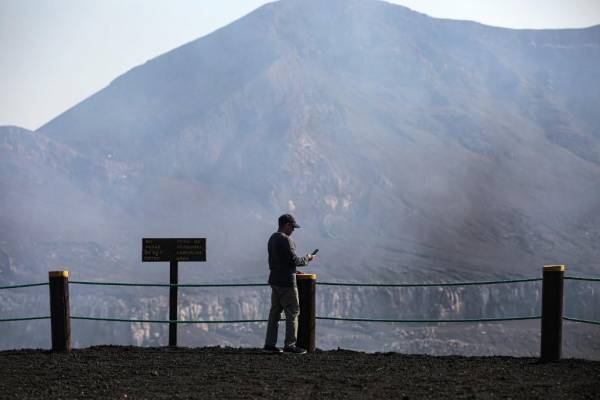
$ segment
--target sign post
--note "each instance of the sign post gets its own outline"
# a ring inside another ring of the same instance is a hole
[[[206,238],[191,238],[181,239],[159,238],[142,238],[142,262],[170,262],[170,285],[169,312],[169,332],[169,346],[177,347],[177,326],[178,312],[178,262],[206,262]]]
[[[50,305],[51,323],[52,351],[71,351],[71,339],[70,318],[68,271],[49,271],[49,278]]]

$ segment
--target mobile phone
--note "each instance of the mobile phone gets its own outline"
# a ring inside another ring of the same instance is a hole
[[[314,256],[315,255],[318,253],[319,249],[316,249],[310,254]]]

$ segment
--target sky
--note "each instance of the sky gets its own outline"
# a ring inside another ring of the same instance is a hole
[[[15,125],[33,130],[105,87],[118,76],[134,67],[167,51],[205,35],[236,20],[269,1],[259,0],[0,0],[0,125]],[[394,0],[389,2],[399,4],[434,17],[477,21],[489,25],[520,29],[578,28],[600,24],[600,0]]]

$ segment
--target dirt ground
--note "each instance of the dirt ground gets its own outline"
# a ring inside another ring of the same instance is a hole
[[[354,399],[377,398],[420,399],[450,398],[455,399],[526,399],[600,399],[600,361],[564,360],[555,363],[541,364],[534,358],[448,356],[438,357],[392,353],[367,353],[348,351],[320,351],[305,355],[265,353],[257,349],[209,348],[150,348],[102,346],[75,350],[70,353],[52,353],[42,350],[0,351],[0,399],[200,399],[213,398],[236,399]]]

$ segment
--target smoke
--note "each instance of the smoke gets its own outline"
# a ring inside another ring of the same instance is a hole
[[[595,69],[577,69],[577,65],[598,65],[598,56],[583,30],[579,39],[556,32],[516,32],[455,21],[438,21],[386,3],[355,1],[293,1],[270,4],[229,27],[159,57],[115,80],[110,86],[40,129],[40,133],[1,131],[0,208],[0,268],[15,272],[2,275],[2,283],[44,279],[48,270],[67,267],[77,279],[166,283],[169,268],[161,263],[141,263],[141,237],[207,237],[207,263],[181,263],[180,282],[266,282],[266,243],[279,215],[292,209],[304,227],[294,234],[301,254],[320,247],[317,262],[309,268],[323,280],[366,282],[433,282],[540,275],[543,263],[571,263],[574,270],[597,274],[600,237],[598,191],[597,138],[588,131],[596,118],[582,103],[596,104],[597,91],[582,89],[598,85]],[[406,292],[323,290],[321,312],[363,316],[392,315],[408,310],[414,316],[470,316],[535,310],[540,291],[524,288],[482,290],[410,290]],[[96,289],[75,295],[77,312],[116,316],[142,315],[159,316],[164,310],[166,295]],[[227,297],[216,294],[181,295],[185,316],[265,316],[265,298],[242,290]],[[82,345],[115,340],[120,343],[155,344],[164,339],[164,326],[114,326],[77,322]],[[256,343],[262,335],[261,327],[218,331],[197,327],[189,329],[189,343]],[[434,335],[461,335],[460,331],[423,328],[419,331],[439,352]],[[325,344],[346,337],[339,325],[328,326]],[[28,313],[18,297],[2,312]],[[349,334],[376,333],[379,328],[352,326]],[[342,342],[375,350],[366,339]],[[411,338],[409,328],[389,328],[404,338]],[[502,326],[489,344],[501,347]],[[520,301],[506,306],[499,300],[509,296]],[[577,89],[567,85],[577,71]],[[407,349],[399,341],[389,348]],[[414,339],[410,349],[422,349]]]

